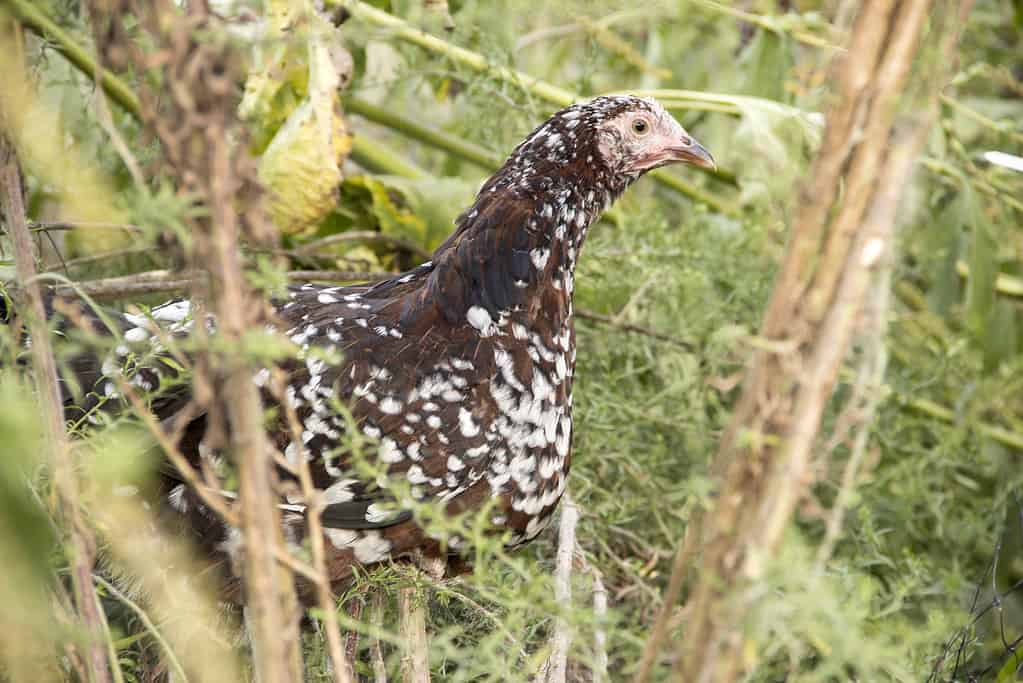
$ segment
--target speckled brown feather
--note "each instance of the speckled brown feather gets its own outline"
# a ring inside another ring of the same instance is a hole
[[[277,325],[299,349],[296,359],[282,365],[288,373],[287,399],[302,424],[301,442],[294,442],[280,410],[270,439],[291,464],[306,456],[316,485],[324,491],[327,507],[323,516],[331,581],[346,582],[355,566],[421,553],[434,554],[458,550],[460,538],[430,539],[388,490],[388,481],[363,481],[342,445],[351,423],[379,447],[369,459],[386,466],[388,478],[405,480],[416,500],[441,502],[449,514],[482,510],[491,499],[489,523],[514,546],[532,539],[546,526],[564,491],[571,464],[572,389],[575,355],[572,298],[575,265],[589,226],[644,170],[635,157],[645,151],[640,142],[623,139],[622,117],[642,116],[672,132],[682,130],[655,102],[626,96],[600,98],[561,110],[523,141],[456,222],[456,230],[435,252],[432,260],[402,275],[374,285],[332,287],[309,284],[290,289],[286,299],[276,303]],[[226,528],[169,472],[161,490],[167,514],[202,543],[214,565],[228,567],[243,541],[236,530]],[[152,320],[122,319],[122,333],[136,343],[149,339],[158,357],[160,348],[151,333],[154,322],[172,334],[187,335],[193,324],[187,302],[173,302],[153,310]],[[218,455],[204,448],[205,417],[197,414],[187,428],[179,447],[197,466],[202,458],[215,469]],[[86,362],[77,381],[107,398],[115,398],[112,363]],[[302,544],[306,533],[304,501],[294,496],[281,500],[287,539]],[[131,380],[155,389],[174,369],[158,365],[129,369]],[[170,422],[188,397],[180,393],[153,402],[158,418]],[[328,364],[317,349],[340,353],[342,361]],[[240,599],[237,580],[229,578],[226,596]],[[265,388],[268,371],[259,371],[253,381]],[[69,410],[83,408],[76,399],[68,398]],[[338,409],[339,404],[349,408],[352,423]],[[268,408],[275,401],[264,392]]]

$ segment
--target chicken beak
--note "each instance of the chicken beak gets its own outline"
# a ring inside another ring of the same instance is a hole
[[[673,146],[668,149],[672,161],[687,163],[696,166],[712,170],[716,170],[716,164],[710,152],[698,142],[694,139],[690,138],[688,144],[680,146]]]

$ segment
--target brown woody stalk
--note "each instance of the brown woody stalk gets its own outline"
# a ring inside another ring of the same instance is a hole
[[[326,637],[335,683],[350,683],[354,680],[349,658],[354,662],[354,653],[347,655],[342,640],[336,613],[337,607],[328,578],[324,540],[325,536],[321,522],[321,516],[325,504],[322,493],[314,485],[309,465],[307,449],[302,445],[298,459],[297,473],[306,510],[307,528],[310,544],[315,580],[315,588],[320,609],[323,613],[323,626]],[[286,382],[282,372],[278,370],[275,374],[273,385],[274,396],[285,409],[285,415],[292,440],[295,444],[303,444],[301,436],[302,430],[295,407],[286,400]]]
[[[36,275],[34,250],[27,223],[22,193],[22,177],[14,147],[0,135],[0,205],[3,209],[7,228],[14,246],[17,275],[22,291],[20,310],[25,313],[32,342],[31,349],[36,383],[38,390],[54,485],[58,502],[58,512],[68,537],[64,547],[69,550],[70,570],[76,608],[86,635],[83,658],[91,682],[100,683],[111,681],[103,637],[103,620],[98,610],[99,602],[91,579],[95,556],[95,540],[81,513],[78,485],[66,432],[55,359],[51,349],[43,302]]]
[[[402,680],[406,683],[430,683],[431,679],[429,665],[429,643],[426,629],[427,609],[423,601],[426,595],[416,585],[400,588],[398,596],[399,610],[399,630],[404,641],[406,650],[401,659]]]
[[[263,411],[258,391],[252,381],[253,362],[242,352],[246,331],[261,327],[264,308],[245,282],[239,246],[243,237],[266,242],[271,234],[260,207],[253,165],[244,152],[244,144],[233,143],[238,61],[217,27],[206,2],[191,2],[182,9],[169,0],[143,3],[132,0],[97,0],[93,13],[97,41],[114,71],[131,64],[140,74],[156,68],[162,70],[162,92],[140,92],[140,115],[148,130],[158,139],[183,193],[196,198],[206,210],[189,218],[194,265],[208,272],[209,278],[196,280],[196,300],[209,302],[217,317],[217,337],[234,353],[210,352],[196,364],[196,395],[208,410],[207,446],[229,449],[237,465],[240,493],[238,506],[243,542],[243,580],[257,679],[266,682],[301,681],[297,604],[291,574],[277,562],[284,549],[271,450],[263,426]],[[157,49],[152,53],[143,52],[138,41],[130,39],[119,17],[135,16]],[[206,328],[196,325],[200,337]]]
[[[406,683],[430,683],[431,677],[429,662],[430,645],[427,629],[428,614],[427,593],[419,581],[423,579],[431,580],[435,583],[441,579],[445,573],[446,563],[445,558],[426,558],[419,556],[412,571],[415,581],[412,585],[401,588],[398,595],[399,617],[399,633],[405,645],[405,651],[401,660],[402,679]]]
[[[777,280],[761,333],[766,342],[754,353],[739,401],[714,466],[722,484],[715,505],[692,529],[700,549],[699,574],[688,602],[681,666],[676,669],[677,680],[702,682],[732,682],[743,673],[745,617],[757,606],[748,588],[763,577],[799,499],[807,492],[811,456],[824,412],[850,344],[875,271],[892,245],[899,201],[935,112],[936,80],[951,60],[954,41],[943,41],[947,56],[932,60],[926,93],[903,97],[931,7],[931,0],[871,0],[863,5],[847,52],[836,65],[836,100],[829,114],[823,144],[802,197],[783,269]],[[945,11],[941,25],[947,37],[962,20]],[[677,589],[684,567],[675,566],[671,583]],[[909,113],[895,125],[900,108]],[[636,679],[644,680],[649,667]],[[936,27],[930,37],[943,33]]]
[[[561,504],[555,577],[555,599],[561,609],[568,609],[571,604],[571,581],[574,555],[577,547],[576,538],[576,528],[579,518],[579,509],[566,492]],[[537,679],[549,683],[565,683],[568,670],[568,653],[572,637],[569,622],[563,617],[559,617],[556,621],[550,640],[551,652],[538,673]]]

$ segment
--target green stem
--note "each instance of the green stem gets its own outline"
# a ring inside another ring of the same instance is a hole
[[[354,17],[388,30],[393,37],[446,57],[452,61],[477,72],[517,86],[539,98],[561,107],[567,106],[581,98],[577,94],[522,72],[492,63],[481,54],[459,47],[416,28],[401,19],[358,0],[327,0],[326,4],[343,7]],[[740,212],[736,206],[694,186],[663,170],[658,170],[649,174],[663,185],[708,205],[720,212],[736,217]],[[692,97],[687,98],[700,103],[699,93],[692,92]],[[708,102],[713,105],[721,102]]]
[[[540,98],[563,107],[571,104],[579,98],[572,92],[515,70],[493,64],[481,54],[462,48],[415,28],[401,19],[358,0],[328,0],[325,4],[343,7],[354,17],[361,20],[389,30],[394,37],[432,52],[446,56],[453,61],[480,73],[485,73],[500,80],[516,84]]]
[[[170,645],[145,611],[136,603],[119,590],[115,585],[98,575],[93,574],[94,581],[105,589],[115,598],[132,611],[139,619],[148,632],[163,650],[171,666],[176,674],[176,678],[186,683],[188,678],[182,665]],[[140,636],[145,636],[143,632]]]
[[[491,173],[502,165],[503,159],[497,154],[438,129],[424,126],[393,112],[371,104],[357,97],[346,97],[345,102],[348,112],[358,114],[371,121],[389,128],[421,142],[473,163]],[[415,172],[423,175],[402,172],[402,166],[406,164],[384,145],[378,142],[370,144],[357,138],[352,150],[352,159],[369,170],[416,179],[425,177],[425,172],[415,167]],[[604,212],[604,217],[618,225],[622,223],[623,218],[619,210],[612,208]]]
[[[436,148],[441,149],[470,162],[487,171],[493,171],[503,163],[503,159],[498,155],[477,145],[440,130],[422,125],[389,110],[372,104],[360,98],[352,96],[345,98],[345,105],[348,112],[358,114],[373,122],[390,128]]]
[[[72,36],[54,22],[30,0],[0,0],[9,7],[22,25],[48,41],[77,68],[94,81],[99,73],[99,82],[106,95],[138,119],[141,115],[141,106],[138,98],[126,83],[112,73],[101,69],[89,52],[75,42]]]
[[[85,75],[94,80],[99,73],[99,83],[105,94],[135,118],[141,118],[141,107],[140,100],[126,83],[116,75],[99,67],[97,62],[86,50],[76,43],[73,37],[27,0],[0,0],[12,9],[16,18],[27,28],[49,42],[77,68]],[[402,158],[380,142],[372,142],[357,135],[353,140],[352,159],[372,171],[391,174],[413,179],[423,179],[429,176],[426,172]]]
[[[957,417],[953,410],[927,399],[908,397],[900,394],[899,398],[909,407],[928,416],[953,424],[957,422]],[[973,427],[976,432],[1004,445],[1023,450],[1023,435],[1008,429],[980,422]]]
[[[355,134],[350,154],[350,158],[364,168],[376,173],[399,176],[413,180],[424,180],[430,177],[428,173],[416,165],[404,159],[385,144],[376,140],[371,140]]]
[[[964,178],[964,173],[950,164],[931,157],[922,157],[919,162],[925,169],[951,180],[950,184],[957,187]],[[985,194],[997,198],[1017,211],[1023,214],[1023,202],[1001,191],[989,183],[974,175],[968,179],[976,189]]]

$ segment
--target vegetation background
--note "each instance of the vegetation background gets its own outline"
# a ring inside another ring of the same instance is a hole
[[[252,283],[269,291],[291,278],[359,279],[412,266],[439,244],[484,177],[536,125],[575,96],[654,90],[720,163],[717,175],[684,170],[639,183],[590,235],[577,277],[578,333],[575,450],[570,492],[579,512],[570,599],[555,588],[556,531],[512,555],[475,532],[474,573],[442,584],[395,569],[370,573],[341,601],[343,630],[361,633],[356,669],[364,677],[400,678],[410,642],[394,596],[409,584],[428,606],[429,669],[441,681],[528,680],[548,660],[557,623],[571,635],[568,680],[625,680],[635,672],[688,520],[713,499],[710,464],[728,420],[786,242],[787,229],[817,145],[829,96],[828,66],[843,45],[859,3],[782,0],[645,2],[325,2],[327,18],[307,32],[286,29],[300,2],[225,2],[214,3],[247,60],[239,114],[270,193],[279,244],[246,250]],[[959,59],[912,182],[905,188],[898,250],[891,274],[883,382],[870,384],[874,419],[865,426],[831,411],[797,515],[756,590],[759,599],[744,626],[747,681],[834,681],[1017,680],[1023,657],[1014,654],[1023,630],[1023,508],[1023,230],[1023,171],[992,162],[991,151],[1023,155],[1023,3],[1007,0],[978,0],[962,33]],[[187,242],[190,205],[152,136],[144,133],[134,92],[161,85],[125,72],[102,94],[85,65],[96,52],[88,7],[74,0],[0,1],[4,82],[31,84],[4,112],[27,126],[15,142],[24,167],[28,209],[47,282],[75,281],[105,306],[154,305],[188,284],[166,236]],[[41,457],[39,411],[29,385],[12,368],[20,346],[5,336],[0,408],[0,678],[53,681],[76,675],[84,633],[71,622],[63,589],[75,558],[56,516],[50,471]],[[111,581],[122,572],[169,582],[167,566],[146,568],[144,510],[118,507],[102,492],[155,470],[154,446],[137,414],[128,411],[75,441],[83,512],[103,558],[94,573],[115,680],[145,680],[154,661],[200,680],[226,680],[244,670],[222,660],[237,643],[213,638],[202,647],[175,631],[224,619],[197,593],[169,607]],[[303,636],[307,680],[331,680],[322,630]],[[673,650],[685,639],[686,612],[675,613],[653,680],[671,679]],[[12,249],[4,236],[0,277],[14,280]],[[841,400],[857,385],[851,370],[836,389]],[[295,112],[328,112],[315,126],[295,118]],[[57,344],[58,360],[78,347]],[[417,41],[414,26],[437,38]],[[260,38],[256,17],[270,17]]]

